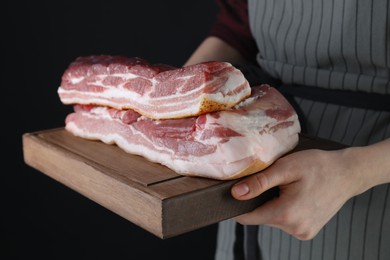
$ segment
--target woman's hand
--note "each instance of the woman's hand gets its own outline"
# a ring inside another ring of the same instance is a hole
[[[302,240],[312,239],[320,230],[337,212],[348,199],[363,192],[375,185],[375,180],[369,181],[357,160],[365,155],[362,148],[349,148],[335,151],[307,150],[293,153],[279,159],[268,169],[245,178],[233,186],[231,191],[233,196],[239,200],[246,200],[257,196],[270,188],[278,186],[280,190],[279,196],[267,202],[253,211],[235,218],[237,222],[248,225],[259,224],[265,224],[278,228]]]

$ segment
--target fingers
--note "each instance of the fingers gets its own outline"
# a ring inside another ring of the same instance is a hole
[[[267,202],[261,206],[250,212],[236,217],[234,219],[241,224],[246,225],[260,225],[262,224],[275,225],[278,223],[278,219],[277,219],[279,215],[277,211],[280,208],[278,207],[279,201],[278,203],[278,198],[274,198]]]
[[[269,189],[277,186],[290,183],[298,179],[300,177],[288,173],[287,171],[281,169],[281,167],[273,167],[245,178],[232,186],[231,192],[232,196],[236,199],[241,200],[246,200],[251,199],[259,195]]]
[[[268,176],[263,173],[258,173],[244,179],[233,186],[231,192],[234,198],[241,200],[245,200],[253,198],[259,195],[263,192],[270,188],[272,184],[271,184]]]
[[[346,178],[343,178],[345,167],[334,167],[335,164],[330,163],[336,154],[318,150],[305,150],[307,151],[296,152],[279,159],[270,167],[260,172],[244,178],[239,181],[232,187],[231,192],[232,196],[239,200],[244,200],[251,199],[274,187],[278,187],[279,192],[277,197],[272,198],[251,212],[235,217],[236,222],[246,225],[266,225],[278,228],[289,234],[299,239],[304,240],[313,238],[319,231],[337,212],[349,197],[344,195],[344,187]],[[328,169],[330,164],[333,169]]]
[[[313,238],[319,231],[323,225],[314,219],[307,216],[302,217],[294,212],[294,207],[290,208],[282,206],[286,203],[282,201],[278,198],[274,198],[251,212],[238,216],[234,218],[237,222],[243,225],[266,225],[280,229],[289,234],[301,240],[308,240]]]

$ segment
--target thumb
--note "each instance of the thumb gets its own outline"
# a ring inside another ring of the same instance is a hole
[[[247,177],[233,185],[231,189],[231,193],[234,198],[240,200],[246,200],[251,199],[258,196],[264,192],[274,187],[291,182],[286,178],[287,176],[279,171],[274,171],[269,168],[269,169],[263,171],[252,175]]]

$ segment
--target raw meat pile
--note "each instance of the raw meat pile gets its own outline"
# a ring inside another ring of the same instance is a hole
[[[181,175],[205,177],[224,180],[237,178],[257,172],[272,164],[275,160],[296,146],[300,127],[296,112],[283,96],[274,88],[268,85],[262,85],[251,88],[241,72],[228,63],[220,62],[208,62],[181,68],[176,68],[166,65],[154,65],[142,59],[113,56],[91,56],[77,58],[64,73],[58,92],[61,100],[65,104],[73,104],[75,112],[68,115],[66,119],[66,129],[73,134],[82,138],[99,140],[109,144],[116,144],[128,153],[140,155],[151,161],[163,164]]]

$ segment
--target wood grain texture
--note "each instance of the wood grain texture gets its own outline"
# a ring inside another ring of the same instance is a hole
[[[98,141],[86,140],[72,135],[63,128],[57,128],[31,133],[24,133],[23,138],[23,150],[25,163],[83,195],[155,235],[163,239],[181,234],[248,212],[252,210],[277,194],[277,189],[271,190],[254,199],[246,201],[237,201],[230,194],[230,188],[237,180],[223,181],[197,177],[188,177],[179,175],[163,165],[151,162],[140,156],[128,154],[115,145],[108,145]],[[318,148],[330,150],[345,147],[339,144],[315,138],[300,135],[300,143],[292,152],[305,149]]]

